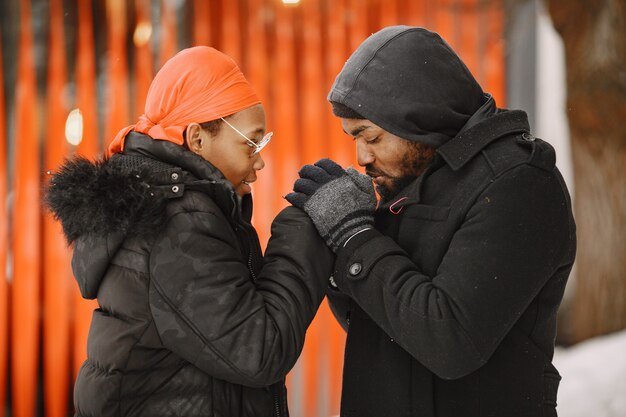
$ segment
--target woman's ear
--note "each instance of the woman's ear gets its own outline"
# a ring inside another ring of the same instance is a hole
[[[203,139],[202,130],[201,126],[197,123],[190,123],[187,127],[185,133],[185,142],[189,150],[197,154],[200,154],[202,150],[204,144]]]

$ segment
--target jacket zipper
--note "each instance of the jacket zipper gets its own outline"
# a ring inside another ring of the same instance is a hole
[[[248,268],[254,282],[256,282],[257,278],[252,266],[252,252],[251,249],[248,258]]]
[[[280,399],[278,395],[279,394],[274,394],[275,415],[276,417],[280,417],[281,416],[280,409]]]

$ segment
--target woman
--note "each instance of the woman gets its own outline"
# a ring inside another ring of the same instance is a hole
[[[151,84],[144,113],[136,124],[121,130],[108,148],[108,158],[94,163],[78,158],[67,162],[51,179],[47,204],[62,223],[68,241],[74,245],[73,271],[84,298],[98,298],[99,308],[94,311],[88,342],[88,358],[80,370],[75,387],[76,416],[288,416],[284,380],[303,347],[305,331],[323,298],[324,284],[331,272],[332,256],[322,240],[299,240],[301,233],[315,231],[304,212],[288,207],[275,219],[265,257],[261,253],[257,235],[250,223],[252,206],[250,185],[264,164],[260,151],[272,136],[265,133],[265,117],[262,105],[233,60],[210,47],[194,47],[180,52],[163,66]]]

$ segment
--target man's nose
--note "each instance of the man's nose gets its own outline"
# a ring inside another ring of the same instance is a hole
[[[356,144],[357,162],[360,166],[364,166],[373,163],[375,159],[373,154],[367,149],[364,142],[357,139]]]

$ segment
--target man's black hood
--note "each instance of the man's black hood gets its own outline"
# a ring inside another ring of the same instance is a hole
[[[456,135],[469,119],[486,102],[485,94],[466,66],[451,48],[438,34],[419,27],[401,26],[391,26],[373,34],[361,44],[348,60],[337,77],[328,95],[328,101],[345,106],[389,132],[402,138],[438,147]]]

